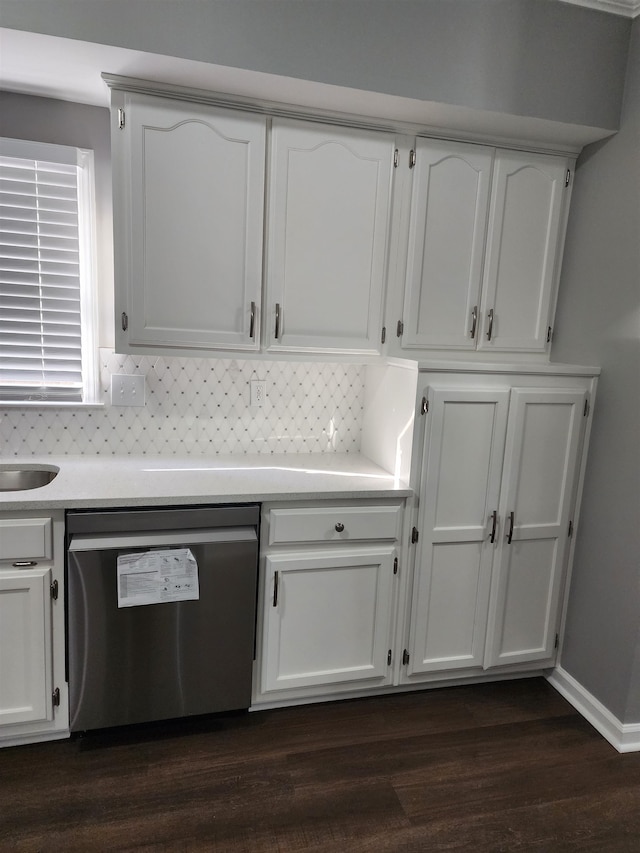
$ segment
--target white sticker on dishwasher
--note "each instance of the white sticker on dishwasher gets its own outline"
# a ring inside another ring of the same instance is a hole
[[[149,552],[118,555],[117,560],[117,591],[119,608],[168,602],[199,599],[199,585],[197,561],[189,548],[147,551]]]

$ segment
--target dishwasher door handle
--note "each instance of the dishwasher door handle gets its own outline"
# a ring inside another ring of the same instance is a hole
[[[116,533],[97,536],[85,535],[72,535],[68,551],[76,552],[100,550],[120,550],[134,548],[144,548],[185,547],[189,545],[204,544],[214,544],[257,541],[257,534],[254,527],[228,527],[224,528],[207,530],[187,529],[176,531],[160,532],[156,531],[137,534],[128,534]]]

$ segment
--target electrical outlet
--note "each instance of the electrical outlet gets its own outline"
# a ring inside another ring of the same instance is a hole
[[[266,381],[262,380],[250,380],[250,403],[251,407],[264,407],[266,396]]]
[[[133,375],[111,374],[111,406],[145,406],[145,375]]]

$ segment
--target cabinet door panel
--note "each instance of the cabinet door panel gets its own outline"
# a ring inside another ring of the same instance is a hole
[[[483,288],[482,312],[484,321],[478,344],[479,349],[537,351],[545,350],[560,237],[561,216],[566,171],[568,163],[567,158],[501,151],[496,153]],[[493,311],[493,321],[490,329],[489,311]]]
[[[517,656],[518,660],[533,659],[537,656],[548,657],[547,643],[551,630],[550,621],[555,614],[553,607],[554,585],[553,570],[557,560],[558,538],[553,538],[523,540],[513,543],[509,557],[509,567],[504,594],[504,618],[501,628],[499,641],[500,653],[503,658],[510,659]]]
[[[121,238],[128,247],[126,270],[130,309],[128,342],[135,345],[152,344],[175,347],[258,349],[258,335],[250,336],[251,302],[259,306],[261,286],[264,179],[265,119],[151,97],[130,95],[127,107],[127,121],[123,132],[129,134],[129,159],[123,177],[131,203],[131,236]]]
[[[484,616],[478,612],[479,598],[486,600],[487,589],[480,589],[485,568],[483,542],[433,543],[430,557],[430,583],[426,606],[426,634],[423,650],[416,649],[417,660],[411,671],[420,672],[427,670],[448,669],[458,666],[470,666],[476,664],[484,630]]]
[[[416,561],[416,588],[411,625],[409,675],[443,669],[481,665],[483,657],[487,611],[494,546],[490,541],[492,512],[497,511],[505,436],[509,394],[507,390],[484,391],[431,389],[429,415],[431,422],[425,445],[425,479],[421,494],[420,543]]]
[[[472,311],[478,309],[493,153],[493,149],[475,145],[448,143],[419,139],[416,145],[417,154],[412,196],[406,289],[405,293],[403,347],[429,347],[475,349],[478,331],[477,323],[472,337]]]
[[[558,605],[568,541],[569,516],[573,503],[583,422],[584,393],[580,391],[540,391],[513,389],[501,500],[501,514],[505,521],[505,529],[496,557],[489,614],[486,666],[546,659],[553,655]],[[513,512],[512,542],[507,541]]]
[[[262,673],[262,692],[359,680],[385,680],[387,676],[387,658],[394,549],[379,549],[355,549],[330,553],[312,552],[267,556],[266,561],[268,598],[265,603],[265,622]]]
[[[275,120],[273,124],[267,287],[268,310],[267,325],[271,350],[315,350],[377,352],[380,346],[381,314],[385,267],[394,136],[351,129]],[[280,313],[276,338],[275,307],[277,303]]]
[[[51,720],[53,716],[52,694],[52,653],[50,589],[51,569],[43,568],[0,572],[0,725],[4,725]]]

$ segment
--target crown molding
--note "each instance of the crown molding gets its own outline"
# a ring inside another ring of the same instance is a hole
[[[640,13],[640,0],[560,0],[560,2],[570,3],[574,5],[579,5],[588,8],[594,9],[632,18],[637,17]]]

